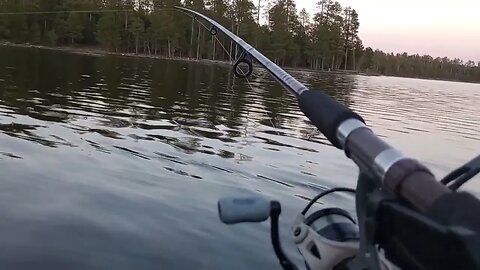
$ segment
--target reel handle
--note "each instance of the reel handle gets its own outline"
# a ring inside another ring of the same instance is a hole
[[[223,197],[218,202],[218,210],[219,216],[222,222],[226,224],[234,224],[246,222],[262,222],[268,219],[270,215],[270,208],[271,210],[270,202],[262,198],[258,197],[244,197],[240,198],[230,197]]]

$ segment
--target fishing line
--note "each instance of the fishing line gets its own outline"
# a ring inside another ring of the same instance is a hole
[[[214,37],[217,42],[218,40],[218,42],[223,49],[225,53],[229,56],[230,62],[234,62],[232,61],[232,57],[223,45],[221,41],[216,37],[216,34]]]
[[[46,14],[58,14],[77,13],[100,13],[119,12],[131,12],[135,10],[74,10],[72,11],[44,11],[24,12],[8,12],[0,13],[0,15],[27,15]]]
[[[246,81],[248,86],[253,93],[255,91],[250,81],[247,76],[248,72],[246,73],[241,69],[240,69],[236,71],[239,72],[240,72]],[[215,40],[219,43],[224,51],[229,57],[231,62],[232,58],[232,57],[226,49],[218,38],[214,35]],[[249,119],[249,116],[250,110],[247,110],[247,121],[253,121]],[[236,60],[235,62],[237,62],[243,55],[244,54],[240,54],[240,55]],[[276,128],[272,121],[270,118],[270,123],[271,123],[273,128]],[[255,121],[254,124],[256,124]]]
[[[200,24],[204,29],[209,31],[209,32],[220,45],[223,50],[229,58],[231,63],[233,58],[231,54],[228,51],[223,45],[221,41],[218,39],[216,30],[213,25],[211,28],[208,27],[197,18],[197,16],[193,16],[185,12],[181,11],[179,12],[181,12],[192,18]],[[253,93],[255,90],[252,85],[252,84],[248,78],[250,72],[245,73],[242,69],[236,69],[237,73],[238,73],[245,79],[248,86]],[[247,123],[251,121],[254,125],[254,129],[257,125],[258,124],[256,122],[250,119],[250,110],[247,110],[247,113],[246,117]],[[245,56],[245,52],[241,54],[238,57],[235,61],[236,64],[240,59],[240,58]],[[246,124],[245,129],[244,137],[245,136],[247,136],[248,130],[247,131],[248,127]],[[271,119],[270,120],[271,125],[272,123],[272,128],[276,129],[276,127]]]
[[[229,53],[227,49],[223,46],[222,42],[218,39],[217,34],[216,36],[217,32],[216,29],[212,26],[213,27],[209,28],[204,24],[196,18],[194,18],[195,20],[207,30],[209,30],[210,33],[219,44],[227,55],[229,56],[230,62],[232,62],[232,57]],[[215,33],[212,33],[212,30],[215,30]]]
[[[241,72],[241,75],[245,76],[245,80],[246,80],[248,86],[253,93],[254,89],[251,83],[245,75],[249,74],[247,73],[240,69],[236,71],[239,72]],[[229,57],[231,62],[232,62],[232,57],[229,53],[228,51],[223,45],[216,35],[213,35],[215,39],[220,45],[224,51]],[[211,30],[212,28],[209,29],[207,26],[196,18],[194,19],[207,30]],[[247,110],[247,122],[252,122],[255,124],[257,123],[255,122],[254,122],[249,118],[250,110]],[[241,54],[238,59],[237,58],[235,62],[236,62],[241,58],[243,54]],[[245,137],[247,134],[247,130],[245,130]],[[276,127],[274,126],[273,126],[274,128]]]

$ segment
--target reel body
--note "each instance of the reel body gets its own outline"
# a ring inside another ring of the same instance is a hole
[[[347,188],[333,188],[322,193],[313,198],[301,213],[297,217],[292,227],[290,234],[294,243],[304,259],[305,264],[308,270],[333,270],[356,269],[366,269],[361,265],[355,265],[355,259],[360,253],[360,237],[359,228],[355,219],[348,211],[336,207],[320,209],[309,215],[305,214],[317,200],[328,194],[341,191],[354,193],[355,190]],[[281,266],[285,270],[294,270],[301,269],[291,261],[283,250],[280,244],[278,222],[281,211],[280,203],[276,201],[269,201],[259,197],[241,198],[228,198],[219,199],[218,208],[220,219],[227,224],[234,224],[248,222],[262,222],[270,218],[271,222],[271,239],[273,248]],[[379,256],[379,270],[391,270],[395,268],[386,260],[384,256]]]
[[[352,258],[358,253],[359,247],[359,231],[354,219],[347,211],[339,208],[327,208],[315,212],[311,215],[305,218],[303,215],[299,215],[291,231],[291,235],[299,251],[305,260],[306,267],[310,270],[321,269],[334,269],[342,262],[347,261]]]

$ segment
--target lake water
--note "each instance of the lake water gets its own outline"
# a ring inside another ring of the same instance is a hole
[[[299,111],[295,100],[262,70],[256,70],[249,82],[234,78],[229,67],[177,61],[139,59],[108,56],[98,57],[43,50],[0,47],[0,269],[280,269],[270,245],[268,223],[224,226],[217,217],[217,199],[223,196],[259,194],[282,202],[281,226],[284,235],[295,216],[310,198],[327,187],[355,185],[357,170],[353,163],[327,142]],[[307,72],[291,72],[301,81],[312,88],[322,89],[360,113],[375,132],[402,151],[424,162],[439,178],[480,153],[480,85],[474,84],[399,78],[354,76]],[[322,203],[353,208],[352,196],[337,194]],[[464,188],[479,194],[480,186],[478,177]],[[285,243],[290,255],[299,258],[290,243]]]

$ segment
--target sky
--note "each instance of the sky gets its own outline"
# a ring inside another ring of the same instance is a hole
[[[350,6],[356,10],[359,15],[360,26],[359,35],[363,42],[365,47],[370,47],[388,52],[401,53],[405,52],[410,53],[428,54],[434,57],[441,57],[458,58],[468,60],[480,61],[480,0],[347,0],[337,0],[343,7]],[[296,0],[298,10],[304,8],[311,14],[316,13],[316,0]]]

